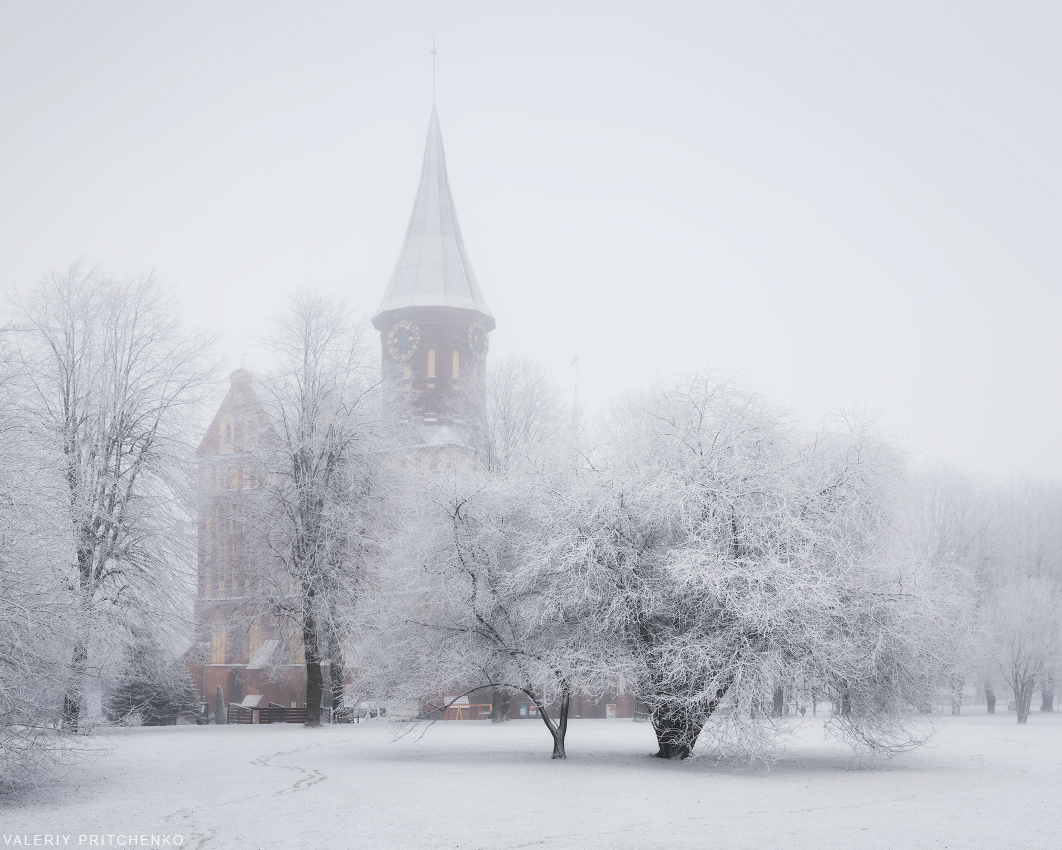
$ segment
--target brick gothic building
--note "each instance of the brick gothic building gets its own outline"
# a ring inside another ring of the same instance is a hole
[[[256,576],[263,570],[261,547],[254,546],[248,527],[258,489],[251,453],[263,432],[264,412],[254,391],[251,373],[241,368],[230,375],[231,386],[197,450],[199,507],[198,526],[198,581],[196,607],[197,643],[193,654],[201,697],[212,709],[217,688],[221,687],[225,703],[241,701],[247,694],[263,694],[268,701],[288,707],[305,704],[305,674],[301,658],[275,658],[279,645],[268,617],[248,604]],[[282,676],[269,678],[265,666],[281,663]]]
[[[411,427],[411,450],[430,465],[445,464],[448,454],[468,452],[468,425],[485,401],[485,374],[489,335],[496,325],[482,295],[464,245],[448,180],[437,111],[432,107],[419,187],[400,255],[372,323],[381,335],[381,360],[385,384],[403,390],[397,417]],[[239,369],[231,375],[231,387],[199,447],[199,573],[196,609],[198,668],[202,699],[212,705],[218,685],[226,702],[238,702],[247,694],[262,694],[265,700],[286,706],[305,705],[305,671],[301,658],[276,659],[279,646],[262,617],[249,617],[246,604],[251,574],[264,565],[254,563],[244,522],[257,488],[248,453],[265,421],[248,372]],[[572,716],[631,716],[634,706],[630,696],[611,696],[596,703],[581,697],[573,699]],[[534,716],[534,708],[515,696],[509,709],[512,717]],[[281,671],[270,680],[265,665]]]

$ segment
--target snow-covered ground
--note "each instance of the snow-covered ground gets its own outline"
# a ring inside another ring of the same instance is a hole
[[[686,848],[928,848],[1057,847],[1062,840],[1062,715],[1033,714],[1027,727],[1016,726],[1013,713],[947,718],[931,746],[889,761],[857,767],[849,751],[823,740],[820,721],[804,721],[799,741],[770,769],[659,761],[647,756],[654,748],[650,726],[626,721],[573,720],[567,762],[550,761],[549,733],[538,722],[518,721],[499,726],[476,722],[437,723],[419,740],[414,734],[395,742],[387,724],[344,725],[312,730],[291,726],[178,727],[105,730],[98,735],[101,754],[15,798],[0,801],[0,841],[64,833],[76,847],[80,835],[122,835],[181,835],[185,847],[226,848]]]

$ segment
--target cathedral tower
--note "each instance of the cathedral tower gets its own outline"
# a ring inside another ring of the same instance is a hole
[[[410,389],[414,416],[425,424],[460,424],[481,410],[485,397],[485,366],[489,334],[496,324],[484,300],[464,245],[448,180],[437,110],[432,106],[420,183],[402,249],[381,303],[372,317],[373,326],[380,332],[384,381]]]

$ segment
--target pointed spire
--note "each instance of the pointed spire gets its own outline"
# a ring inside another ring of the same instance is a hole
[[[374,323],[386,312],[413,307],[451,307],[474,311],[481,314],[493,329],[493,318],[484,300],[464,246],[448,179],[437,111],[433,104],[429,126],[419,188],[401,252],[380,306],[373,316]]]

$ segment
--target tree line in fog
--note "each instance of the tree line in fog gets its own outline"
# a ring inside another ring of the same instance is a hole
[[[382,383],[372,331],[339,302],[306,291],[292,297],[262,338],[271,363],[252,383],[263,413],[257,433],[238,448],[256,487],[240,522],[244,555],[254,566],[240,587],[231,629],[265,628],[282,645],[274,664],[297,655],[306,663],[308,723],[314,723],[327,690],[339,715],[363,703],[404,708],[404,722],[431,722],[458,695],[488,692],[497,714],[517,694],[537,706],[556,757],[564,758],[571,698],[623,691],[635,695],[655,729],[660,757],[763,755],[794,726],[784,716],[819,701],[832,705],[825,728],[858,749],[894,754],[927,740],[936,704],[960,712],[966,690],[1015,704],[1017,722],[1026,723],[1038,692],[1042,710],[1052,711],[1062,593],[1062,485],[1036,477],[992,481],[939,465],[914,465],[899,443],[856,416],[807,422],[739,383],[706,372],[635,388],[594,418],[582,417],[542,366],[518,357],[489,364],[486,404],[464,426],[464,448],[412,450],[411,401],[401,388]],[[9,784],[72,754],[96,718],[156,720],[190,708],[194,697],[184,660],[203,652],[204,635],[195,632],[197,447],[219,387],[210,338],[186,328],[163,282],[149,276],[119,280],[77,265],[11,298],[11,320],[0,332],[0,779]]]

